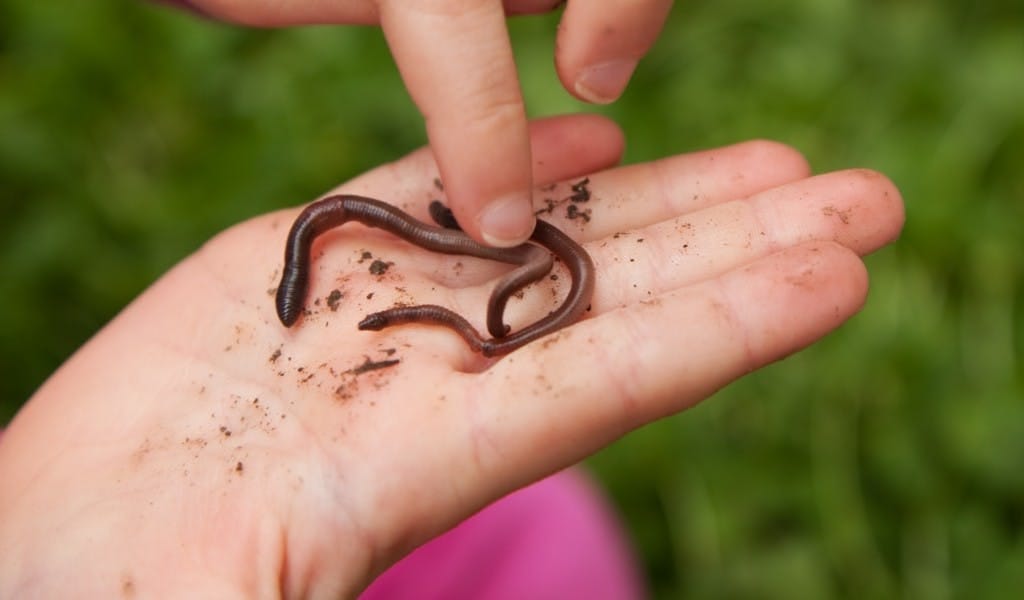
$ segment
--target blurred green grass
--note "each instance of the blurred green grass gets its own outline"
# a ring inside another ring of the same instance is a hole
[[[1008,597],[1024,587],[1024,247],[1020,232],[1024,208],[1024,9],[1019,2],[879,2],[781,0],[759,3],[702,0],[678,4],[665,32],[621,101],[608,108],[585,107],[560,90],[551,65],[555,18],[520,18],[511,23],[527,102],[534,116],[589,109],[610,115],[625,127],[629,163],[757,137],[777,139],[804,151],[818,172],[861,165],[893,177],[905,196],[909,219],[900,243],[868,259],[873,287],[866,310],[821,344],[732,385],[707,403],[636,432],[590,461],[617,502],[638,544],[656,597],[912,597]],[[149,283],[216,232],[254,214],[305,201],[328,187],[423,144],[422,123],[402,87],[377,30],[321,27],[275,31],[238,29],[141,3],[50,3],[10,0],[0,7],[0,422],[5,422],[51,371]]]

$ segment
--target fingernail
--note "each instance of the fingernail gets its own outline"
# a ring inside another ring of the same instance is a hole
[[[630,78],[636,67],[637,61],[630,59],[610,61],[589,67],[580,74],[575,83],[575,89],[578,95],[590,102],[600,104],[607,104],[617,99],[628,83]]]
[[[488,244],[498,247],[511,247],[525,242],[531,234],[535,221],[529,197],[521,194],[512,194],[493,201],[484,211],[479,218],[479,224],[482,236]]]

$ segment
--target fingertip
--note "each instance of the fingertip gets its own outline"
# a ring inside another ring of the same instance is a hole
[[[867,268],[859,254],[843,244],[830,240],[808,242],[780,251],[776,256],[779,260],[768,259],[759,261],[758,265],[766,265],[770,269],[782,264],[784,273],[771,284],[783,286],[775,290],[787,289],[796,303],[798,298],[815,298],[815,302],[801,302],[805,308],[800,318],[819,321],[828,324],[830,329],[859,311],[866,302],[869,286],[869,278]]]
[[[821,241],[823,242],[808,244],[808,252],[820,254],[820,259],[816,264],[821,266],[825,273],[826,284],[834,289],[835,315],[841,321],[851,317],[862,309],[867,301],[870,285],[868,269],[860,255],[855,251],[835,241]]]
[[[745,154],[750,163],[768,165],[773,172],[780,174],[780,181],[793,181],[809,177],[813,171],[809,162],[805,155],[794,147],[779,141],[767,139],[754,139],[733,144],[731,147]]]
[[[580,72],[573,83],[573,89],[576,96],[588,102],[596,104],[608,104],[618,99],[628,84],[639,61],[631,59],[620,59],[589,66]]]
[[[593,138],[600,139],[605,147],[613,148],[619,157],[616,161],[621,160],[621,155],[625,152],[626,140],[625,133],[620,125],[615,121],[605,116],[604,115],[587,115],[594,128]]]
[[[894,182],[886,175],[870,169],[860,168],[847,171],[850,177],[859,180],[858,184],[864,191],[864,195],[871,194],[879,199],[878,208],[879,213],[885,215],[885,219],[879,219],[880,246],[890,243],[899,238],[905,224],[906,214],[902,194]]]
[[[477,220],[480,235],[487,244],[498,247],[509,247],[518,245],[526,241],[532,233],[535,225],[535,217],[533,211],[531,198],[528,192],[522,193],[515,192],[495,199],[485,205],[482,209]]]
[[[606,0],[601,6],[601,10],[595,10],[587,3],[568,3],[559,27],[555,59],[558,76],[567,90],[584,101],[601,104],[613,102],[621,95],[632,76],[640,59],[648,52],[665,23],[672,6],[672,0]]]

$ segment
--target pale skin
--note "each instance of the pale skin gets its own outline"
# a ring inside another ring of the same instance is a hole
[[[884,176],[860,169],[810,176],[806,160],[787,146],[760,140],[616,168],[624,142],[618,128],[599,117],[575,116],[532,122],[533,177],[544,194],[568,195],[569,185],[590,173],[590,222],[565,221],[563,206],[545,217],[584,244],[597,265],[597,286],[591,309],[582,321],[496,360],[482,359],[449,330],[413,324],[371,333],[354,329],[365,313],[402,301],[444,303],[483,327],[485,301],[493,281],[508,266],[427,252],[376,230],[349,223],[317,240],[308,313],[290,330],[276,321],[272,292],[281,268],[284,236],[299,207],[242,222],[216,237],[157,281],[63,365],[32,398],[0,440],[0,597],[352,597],[387,566],[488,503],[578,461],[646,423],[683,411],[744,374],[814,343],[862,308],[868,279],[861,257],[896,239],[904,220],[900,194]],[[334,189],[383,198],[424,219],[438,169],[429,151],[421,150]],[[567,284],[559,264],[559,280],[539,282],[509,306],[513,328],[540,318],[558,301]],[[370,274],[364,252],[393,264],[383,276]],[[369,361],[397,360],[398,364],[360,373],[354,370]],[[332,310],[327,300],[335,289],[343,294]]]
[[[427,132],[451,206],[462,228],[477,240],[496,246],[512,246],[525,240],[533,230],[532,193],[534,182],[526,114],[506,23],[506,15],[549,12],[562,3],[556,0],[259,0],[189,0],[215,17],[249,25],[272,27],[311,23],[380,25],[411,96],[425,118]],[[638,62],[656,40],[672,6],[672,0],[602,0],[598,11],[593,3],[579,0],[567,2],[556,37],[555,68],[566,90],[584,102],[609,103],[621,96]]]

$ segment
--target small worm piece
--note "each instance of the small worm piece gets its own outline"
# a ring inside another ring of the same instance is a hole
[[[512,248],[494,248],[480,244],[458,229],[432,226],[421,222],[389,204],[370,198],[352,195],[335,195],[314,202],[300,213],[290,231],[286,242],[284,267],[281,280],[276,293],[276,311],[281,322],[289,327],[296,322],[303,308],[308,291],[309,269],[312,242],[321,233],[350,221],[357,221],[366,225],[382,229],[423,248],[441,253],[473,256],[521,266],[503,278],[492,294],[488,306],[488,329],[496,338],[505,335],[509,329],[502,320],[505,306],[510,296],[527,284],[540,278],[551,270],[552,260],[549,252],[537,245],[525,244]]]

